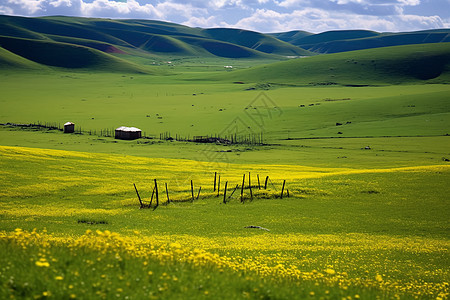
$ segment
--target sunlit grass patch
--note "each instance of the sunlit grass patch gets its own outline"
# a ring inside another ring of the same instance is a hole
[[[6,208],[6,204],[1,206],[5,209],[3,213],[6,216],[10,216],[20,218],[28,216],[41,217],[64,217],[81,216],[93,214],[109,216],[123,214],[125,210],[116,208],[117,209],[90,208],[85,208],[69,206],[62,206],[58,207],[51,204],[45,205],[36,205],[32,204],[26,205],[14,205],[16,206]]]
[[[120,195],[133,190],[132,184],[136,182],[137,188],[147,195],[152,193],[154,179],[158,179],[161,195],[165,192],[164,188],[167,182],[171,196],[175,199],[189,198],[191,179],[194,185],[197,197],[199,187],[203,187],[201,195],[207,196],[213,184],[214,172],[195,161],[174,159],[159,159],[117,155],[110,155],[42,149],[0,146],[1,161],[5,169],[0,175],[5,186],[9,186],[7,190],[0,191],[0,197],[27,197],[56,194],[76,188],[78,193],[84,195]],[[248,188],[250,175],[253,192],[258,193],[259,187],[264,186],[265,177],[269,176],[268,188],[273,192],[261,192],[262,198],[267,198],[267,194],[275,194],[281,192],[283,179],[287,181],[286,189],[290,191],[292,196],[299,196],[310,193],[326,195],[327,191],[301,187],[301,182],[306,179],[357,174],[363,174],[407,172],[443,172],[449,169],[449,165],[422,166],[398,168],[371,169],[326,168],[287,165],[229,164],[225,170],[218,170],[221,177],[221,186],[222,192],[226,181],[230,192],[237,185],[241,185],[245,174],[244,187]],[[42,158],[48,159],[44,165]],[[247,198],[250,191],[246,190]],[[259,184],[256,182],[259,175]]]

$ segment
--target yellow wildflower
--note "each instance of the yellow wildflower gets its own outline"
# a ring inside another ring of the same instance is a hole
[[[171,248],[180,249],[182,248],[180,247],[182,247],[180,243],[176,242],[175,243],[171,243],[170,246]]]
[[[325,271],[327,274],[332,275],[336,274],[336,271],[330,268],[327,268]]]
[[[49,267],[50,265],[48,261],[44,258],[39,259],[41,260],[35,262],[36,266],[41,267]]]

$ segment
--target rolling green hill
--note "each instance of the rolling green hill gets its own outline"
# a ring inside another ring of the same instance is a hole
[[[310,32],[298,30],[292,30],[294,31],[275,33],[270,33],[268,34],[276,38],[289,43],[294,44],[294,42],[293,41],[301,39],[308,36],[314,35],[315,34]]]
[[[450,42],[450,30],[447,32],[425,32],[381,35],[368,38],[345,40],[339,40],[314,44],[303,44],[302,46],[314,52],[323,53],[336,53],[340,52],[376,48],[394,46],[403,45],[418,44],[435,43]]]
[[[50,39],[48,38],[44,35],[24,28],[20,26],[18,26],[14,24],[8,24],[8,22],[1,22],[0,23],[0,31],[1,35],[15,37],[33,39],[42,40],[46,40]],[[2,21],[4,20],[4,18],[0,18],[3,19]]]
[[[450,42],[440,44],[434,44],[412,45],[363,50],[333,54],[321,55],[313,57],[303,58],[253,68],[224,75],[220,78],[227,78],[234,81],[239,80],[245,82],[266,82],[282,84],[307,85],[353,85],[357,86],[364,85],[395,84],[433,80],[433,82],[446,83],[450,81]]]
[[[276,36],[284,37],[283,41],[284,40],[294,45],[308,45],[321,43],[339,40],[345,40],[363,38],[371,37],[381,35],[373,31],[363,30],[337,30],[335,31],[329,31],[317,34],[308,34],[299,35],[299,33],[287,37],[282,34],[277,34]]]
[[[312,54],[307,51],[285,42],[283,42],[269,35],[265,35],[260,33],[251,31],[237,29],[217,28],[212,29],[207,29],[203,31],[205,35],[215,39],[243,46],[266,53],[290,56],[308,56]]]
[[[308,51],[268,35],[244,30],[224,29],[212,29],[204,30],[166,22],[146,20],[118,20],[72,17],[50,17],[32,18],[5,16],[0,16],[0,36],[41,41],[47,41],[48,51],[58,51],[60,45],[51,41],[87,47],[107,53],[137,55],[151,59],[169,57],[198,57],[249,58],[267,58],[283,60],[287,56],[303,56],[313,54]],[[73,63],[71,57],[66,57],[66,63],[60,53],[58,57],[62,59],[57,62],[39,59],[38,62],[54,66],[71,67]],[[83,64],[90,65],[91,62],[76,62],[75,65]],[[16,54],[22,55],[16,49]],[[39,56],[46,56],[43,54],[35,54]]]
[[[350,30],[330,31],[317,34],[307,34],[300,32],[277,33],[272,35],[277,38],[316,53],[334,53],[375,48],[414,44],[437,43],[450,42],[450,29],[440,29],[438,30],[432,30],[413,32],[391,33],[381,33],[365,30]]]
[[[106,53],[112,53],[125,54],[127,53],[119,49],[115,46],[111,44],[106,43],[93,40],[84,39],[60,36],[48,35],[49,38],[54,41],[59,42],[83,46],[99,50]]]
[[[101,71],[140,73],[149,73],[149,71],[122,59],[113,56],[92,48],[69,44],[50,41],[46,41],[18,38],[0,36],[0,47],[15,55],[38,64],[56,67],[75,69],[93,69]],[[4,61],[12,61],[12,56],[4,51],[1,55]],[[32,65],[23,62],[19,65],[26,67]]]
[[[44,69],[45,67],[39,64],[26,59],[7,50],[1,47],[0,48],[0,69],[14,69],[35,70]]]
[[[153,35],[148,37],[149,38],[140,48],[146,51],[157,53],[169,53],[176,54],[178,53],[188,55],[195,55],[196,51],[192,46],[180,40],[173,37],[167,36],[157,35]]]
[[[1,46],[6,50],[1,53],[2,64],[11,68],[37,68],[36,63],[31,67],[30,61],[46,66],[75,69],[85,69],[106,71],[111,70],[127,72],[156,72],[136,64],[149,65],[156,61],[190,58],[257,59],[264,61],[284,60],[288,57],[311,56],[318,54],[344,52],[374,48],[381,48],[399,45],[441,43],[450,41],[450,30],[444,29],[405,33],[381,33],[365,30],[350,30],[332,31],[316,34],[303,31],[293,31],[281,33],[265,34],[247,30],[220,28],[202,29],[167,22],[148,20],[120,20],[58,16],[33,18],[6,16],[0,16],[0,36]],[[357,82],[362,78],[381,77],[385,74],[395,74],[422,80],[439,77],[442,71],[438,64],[420,64],[425,71],[418,71],[410,67],[405,67],[401,64],[410,62],[404,59],[391,61],[389,53],[380,52],[383,57],[378,64],[371,60],[362,64],[354,63],[327,65],[330,58],[326,57],[304,62],[312,67],[304,70],[313,82],[331,83],[342,81],[344,72],[350,72],[346,77],[356,76],[351,80]],[[402,54],[394,51],[394,57],[408,55],[407,51]],[[13,59],[12,54],[24,58],[19,64],[17,56]],[[358,58],[348,57],[343,60],[358,60]],[[264,70],[257,76],[264,78]],[[385,67],[382,62],[390,61]],[[426,70],[437,67],[433,72]],[[284,75],[291,71],[282,71]],[[303,84],[309,79],[304,78]],[[395,70],[389,66],[396,66]],[[314,67],[315,62],[320,62]],[[377,52],[373,54],[378,57]]]

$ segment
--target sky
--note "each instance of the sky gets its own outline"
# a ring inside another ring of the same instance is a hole
[[[0,0],[0,14],[24,16],[47,16],[58,15],[105,18],[136,19],[146,19],[166,21],[194,27],[208,28],[217,27],[238,28],[267,33],[272,32],[284,32],[294,30],[301,30],[316,33],[332,30],[359,29],[364,29],[382,32],[396,32],[443,28],[450,28],[450,0],[195,0],[189,1],[171,0],[17,0]]]

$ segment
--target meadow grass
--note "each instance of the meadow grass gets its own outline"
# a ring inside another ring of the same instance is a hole
[[[445,98],[449,91],[448,85],[414,85],[356,88],[342,87],[275,88],[267,91],[247,90],[252,84],[235,84],[225,81],[186,80],[186,73],[169,76],[155,76],[88,73],[63,73],[35,74],[15,72],[4,72],[2,79],[2,106],[1,121],[7,123],[57,122],[61,124],[70,121],[85,130],[113,129],[123,125],[141,128],[148,136],[159,137],[159,133],[168,132],[186,137],[197,135],[239,134],[243,135],[264,133],[265,142],[271,142],[289,138],[316,137],[341,137],[445,135],[449,130],[448,116],[450,108]],[[335,126],[340,123],[345,126]]]
[[[198,162],[189,160],[152,158],[44,149],[2,146],[1,150],[2,178],[2,211],[0,225],[3,230],[2,253],[12,253],[2,271],[2,294],[27,298],[35,296],[101,298],[153,296],[157,298],[174,298],[184,295],[189,298],[205,297],[222,298],[321,298],[338,299],[344,297],[381,298],[445,298],[448,292],[448,211],[445,196],[448,192],[446,185],[450,174],[448,164],[396,168],[331,168],[285,165],[231,164],[221,172],[222,179],[238,184],[244,172],[270,174],[274,185],[263,193],[254,188],[255,200],[249,201],[249,189],[245,190],[246,201],[243,205],[236,196],[226,204],[212,190],[213,174]],[[155,209],[141,209],[131,183],[136,183],[143,197],[149,199],[153,177],[169,184],[171,195],[189,199],[189,180],[193,179],[196,187],[203,186],[203,196],[193,202],[173,203]],[[282,199],[277,198],[282,178],[287,178],[291,197]],[[243,228],[250,225],[260,226],[271,231]],[[22,269],[32,270],[24,275]]]
[[[328,86],[292,87],[247,81],[239,84],[211,76],[223,72],[222,60],[180,60],[174,66],[158,65],[161,76],[55,71],[29,73],[7,70],[1,73],[0,122],[32,123],[37,121],[63,123],[70,121],[83,128],[84,134],[64,134],[59,131],[0,126],[0,298],[105,298],[163,298],[342,299],[448,299],[449,233],[448,189],[450,156],[448,84],[415,84],[396,86],[358,87]],[[164,132],[186,136],[237,133],[242,135],[264,133],[264,145],[224,145],[161,141],[157,137]],[[89,130],[113,129],[122,125],[137,126],[151,139],[127,141],[87,134]],[[158,180],[161,205],[156,209],[140,209],[133,182],[147,204],[151,196],[155,179]],[[251,174],[253,201],[248,186],[244,190],[245,204],[241,203],[239,190],[223,205],[224,182],[228,181],[228,194],[246,177],[246,187]],[[213,191],[214,171],[221,175],[221,192]],[[261,181],[270,176],[268,190],[257,188],[257,174]],[[202,187],[199,199],[191,201],[191,179],[196,193]],[[291,196],[280,198],[283,179]],[[239,67],[246,68],[261,61],[239,61]],[[164,184],[168,186],[172,203],[166,204]],[[251,225],[269,229],[244,228]]]
[[[410,45],[344,52],[317,56],[277,63],[267,66],[260,66],[251,70],[241,72],[224,77],[235,78],[239,80],[250,80],[254,82],[266,82],[297,85],[351,85],[356,86],[402,84],[413,83],[419,80],[427,80],[434,83],[443,83],[448,82],[448,68],[450,43],[442,43],[438,45],[434,44]]]

